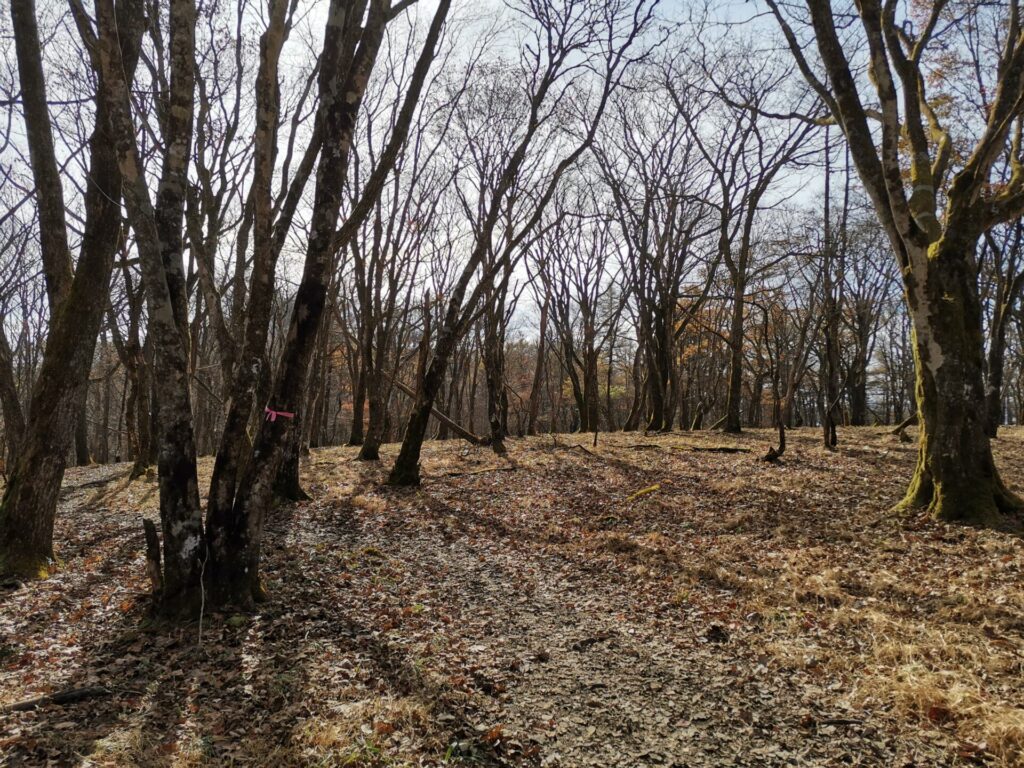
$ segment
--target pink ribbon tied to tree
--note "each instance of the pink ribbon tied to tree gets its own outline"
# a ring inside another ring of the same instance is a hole
[[[289,419],[294,418],[294,412],[279,411],[272,409],[269,407],[265,407],[266,419],[267,421],[274,422],[280,417]]]

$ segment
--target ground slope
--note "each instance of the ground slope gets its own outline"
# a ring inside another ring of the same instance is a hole
[[[385,446],[383,466],[355,462],[354,448],[315,450],[303,470],[313,501],[283,508],[269,522],[265,576],[273,599],[256,615],[204,615],[201,623],[170,630],[147,621],[140,514],[155,515],[156,483],[146,478],[128,483],[128,465],[70,471],[56,537],[64,565],[52,579],[0,592],[0,707],[56,691],[102,688],[108,692],[76,702],[0,714],[0,765],[408,765],[693,766],[1022,764],[1024,743],[1024,542],[1012,534],[958,528],[888,514],[910,474],[914,451],[879,429],[842,430],[836,454],[818,449],[816,430],[792,431],[784,463],[762,463],[770,434],[600,435],[511,439],[507,458],[454,441],[426,445],[422,488],[398,491],[380,485],[396,446]],[[1009,430],[997,442],[997,457],[1008,481],[1019,490],[1024,476],[1024,431]]]

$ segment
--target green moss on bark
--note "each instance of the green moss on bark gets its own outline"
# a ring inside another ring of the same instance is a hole
[[[0,577],[13,577],[23,579],[47,579],[50,575],[53,562],[51,558],[44,555],[32,553],[10,553],[0,552]]]

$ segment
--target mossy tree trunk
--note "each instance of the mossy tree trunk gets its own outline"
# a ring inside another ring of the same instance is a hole
[[[852,160],[900,265],[913,330],[920,432],[918,465],[901,508],[925,508],[942,520],[991,525],[1024,508],[1024,503],[1007,489],[995,466],[986,427],[983,334],[976,251],[979,239],[990,229],[1024,215],[1024,160],[1021,156],[1019,127],[1024,116],[1024,36],[1017,2],[1004,4],[1005,42],[997,54],[974,62],[996,81],[983,130],[955,173],[951,169],[954,156],[953,139],[926,93],[930,49],[943,6],[938,3],[915,39],[901,33],[907,22],[897,4],[866,0],[855,7],[860,37],[839,32],[828,0],[809,0],[807,17],[798,21],[776,0],[766,0],[802,73],[845,134]],[[793,26],[808,22],[814,34],[816,52],[800,43]],[[856,78],[850,58],[866,55],[870,78]],[[996,163],[1002,159],[1010,170],[1006,184],[992,185]],[[824,69],[827,82],[814,74]]]
[[[927,275],[923,282],[912,276],[907,293],[914,327],[913,340],[916,365],[916,386],[920,431],[919,455],[915,473],[901,507],[906,508],[925,508],[944,521],[987,525],[998,524],[1004,514],[1020,509],[1023,502],[1006,488],[995,465],[988,436],[984,373],[985,367],[981,303],[974,278],[967,273],[976,243],[968,237],[945,237],[930,247],[927,256]]]

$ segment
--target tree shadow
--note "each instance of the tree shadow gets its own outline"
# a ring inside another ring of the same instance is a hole
[[[321,758],[342,764],[369,765],[388,748],[386,733],[366,732],[376,708],[354,706],[379,699],[422,701],[432,721],[407,726],[437,730],[429,738],[438,745],[469,744],[476,764],[497,764],[494,751],[481,742],[470,721],[471,706],[420,673],[414,658],[348,609],[342,572],[312,554],[359,546],[361,536],[350,498],[323,503],[279,505],[267,520],[264,573],[272,598],[253,615],[204,614],[201,621],[173,627],[151,618],[143,595],[86,615],[87,630],[75,639],[79,650],[63,659],[58,646],[47,663],[60,666],[38,674],[40,693],[100,687],[108,692],[62,706],[51,702],[33,710],[0,714],[2,766],[59,765],[304,765]],[[81,606],[97,606],[111,581],[141,567],[144,544],[140,527],[113,532],[124,537],[115,543],[90,533],[65,545],[76,552],[105,540],[107,562],[123,563],[113,570],[100,566],[78,575],[68,591]],[[359,669],[358,679],[344,680],[324,694],[324,676]],[[53,622],[76,621],[74,605],[59,607]],[[35,622],[26,632],[46,633],[46,622]],[[348,719],[352,728],[339,726],[339,717]]]

